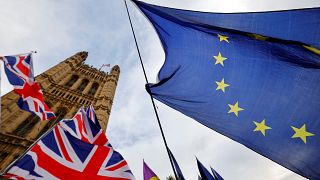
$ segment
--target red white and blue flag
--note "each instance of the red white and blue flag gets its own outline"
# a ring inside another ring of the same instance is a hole
[[[83,141],[91,144],[108,146],[111,147],[111,146],[105,134],[101,128],[97,119],[96,115],[92,106],[89,106],[86,113],[83,107],[81,107],[71,120],[65,120],[58,123],[67,131],[72,135]]]
[[[81,108],[73,119],[65,120],[60,121],[57,125],[42,138],[25,155],[10,168],[4,176],[6,178],[10,178],[17,179],[21,178],[26,179],[94,179],[123,180],[135,179],[127,163],[119,153],[114,150],[111,146],[102,145],[99,143],[90,143],[83,139],[82,135],[89,136],[82,133],[88,128],[84,125],[81,130],[79,121],[87,119],[81,115],[85,114],[83,108]]]
[[[97,118],[94,110],[92,105],[91,105],[87,108],[87,112],[85,113],[87,113],[87,117],[95,124],[101,129],[100,125]]]
[[[27,111],[31,112],[39,116],[43,120],[49,120],[55,118],[55,114],[51,111],[47,105],[45,104],[43,94],[39,85],[34,79],[32,63],[32,54],[12,56],[5,56],[2,58],[4,62],[4,69],[10,83],[13,85],[15,93],[17,93],[20,97],[17,103],[20,108]]]

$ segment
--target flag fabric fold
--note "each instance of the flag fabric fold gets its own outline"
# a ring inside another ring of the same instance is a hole
[[[212,173],[215,179],[216,180],[224,180],[211,166],[210,168]]]
[[[172,161],[173,161],[174,169],[176,173],[178,180],[185,180],[185,179],[179,166],[177,162],[170,149],[167,150],[169,150],[169,154]]]
[[[154,173],[148,165],[143,161],[143,174],[144,180],[159,180],[158,176]]]
[[[196,157],[198,169],[201,177],[201,179],[206,180],[216,180],[205,167]]]
[[[90,106],[87,108],[86,114],[87,112],[87,116],[100,130],[101,128],[96,115],[94,109],[92,105],[88,105]]]
[[[204,125],[240,143],[287,168],[307,178],[314,179],[320,178],[320,139],[320,85],[320,55],[319,51],[320,33],[320,8],[270,12],[248,13],[205,13],[167,8],[134,1],[150,21],[158,34],[163,46],[166,57],[165,62],[158,74],[159,83],[146,85],[147,90],[154,98],[192,118]]]
[[[85,142],[92,144],[100,145],[111,146],[105,134],[101,128],[98,121],[92,105],[91,105],[87,108],[86,112],[83,107],[81,107],[71,120],[66,120],[59,122],[60,125],[64,127],[64,129],[68,131],[69,133]],[[75,127],[76,128],[71,128],[71,127]]]
[[[62,120],[50,131],[43,137],[18,161],[12,166],[4,176],[5,178],[42,179],[105,179],[116,180],[135,179],[127,163],[120,154],[111,147],[106,144],[107,138],[102,138],[106,141],[96,141],[92,139],[92,134],[86,131],[93,127],[86,126],[85,121],[88,121],[85,112],[82,107],[72,119],[66,119]],[[105,136],[104,133],[98,136]]]
[[[10,83],[14,88],[14,92],[20,96],[20,97],[17,103],[20,108],[33,113],[40,117],[41,120],[49,120],[55,118],[55,115],[51,109],[46,105],[40,85],[35,81],[33,73],[32,60],[32,54],[13,56],[5,56],[2,58],[5,66],[4,65],[5,72]]]

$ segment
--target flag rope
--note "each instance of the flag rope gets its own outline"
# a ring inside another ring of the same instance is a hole
[[[161,133],[165,146],[170,162],[175,176],[176,180],[178,180],[178,176],[177,175],[171,158],[169,152],[169,150],[165,137],[160,120],[152,95],[149,93],[152,103],[153,107],[157,120]],[[135,43],[137,51],[139,56],[140,62],[142,68],[146,83],[149,83],[146,73],[145,69],[141,56],[137,41],[136,37],[132,23],[130,15],[127,4],[126,0],[124,0],[126,8],[127,13],[129,20],[131,28]]]

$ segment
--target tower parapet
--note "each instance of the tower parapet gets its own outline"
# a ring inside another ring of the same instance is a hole
[[[98,93],[97,96],[97,100],[95,104],[96,113],[99,120],[102,128],[106,129],[111,110],[116,89],[120,73],[120,69],[118,65],[117,65],[112,68],[112,69],[109,75],[105,77],[105,81],[101,89]]]

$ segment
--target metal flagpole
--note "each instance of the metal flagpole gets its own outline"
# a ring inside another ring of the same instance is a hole
[[[99,69],[99,72],[102,68],[103,66],[104,68],[104,64],[103,63]]]
[[[165,137],[162,127],[157,110],[155,105],[154,100],[151,94],[149,93],[152,103],[153,107],[158,123],[161,133],[165,146],[173,171],[176,179],[178,180],[178,177],[175,170],[171,157],[169,153],[169,150]],[[136,47],[139,57],[141,66],[142,66],[143,71],[146,82],[147,83],[149,83],[148,80],[145,70],[143,62],[141,56],[140,51],[138,46],[137,41],[133,27],[130,15],[127,4],[126,0],[124,0],[128,17],[135,42]]]
[[[106,67],[104,66],[110,67],[110,64],[102,64],[100,68],[99,67],[99,71],[104,67]]]

